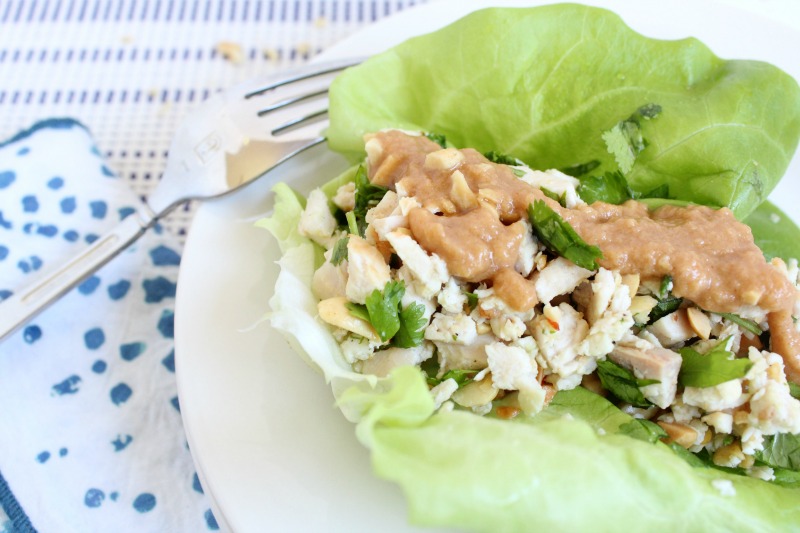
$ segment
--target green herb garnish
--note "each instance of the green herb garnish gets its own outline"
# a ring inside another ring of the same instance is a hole
[[[616,363],[609,360],[597,362],[597,374],[601,382],[602,386],[615,396],[621,400],[637,407],[647,407],[652,405],[644,396],[639,387],[641,387],[660,382],[658,380],[644,379],[637,379],[632,372]]]
[[[549,249],[570,260],[577,265],[588,270],[594,270],[598,268],[597,260],[602,258],[602,252],[598,247],[587,244],[563,218],[546,204],[543,200],[537,200],[528,206],[528,212],[530,221],[538,237]]]
[[[635,418],[629,422],[619,426],[618,432],[646,442],[654,443],[668,436],[666,432],[662,427],[655,423],[645,419]]]
[[[656,104],[647,104],[642,106],[628,118],[618,123],[611,129],[603,133],[602,137],[607,147],[607,151],[613,155],[621,172],[626,175],[631,169],[638,154],[646,148],[648,142],[643,138],[640,124],[641,120],[649,120],[656,117],[661,111],[661,107]]]
[[[346,236],[339,239],[336,243],[333,248],[330,261],[333,265],[338,266],[343,261],[348,258],[348,250],[347,246],[349,241],[349,236]]]
[[[794,435],[786,433],[781,433],[774,435],[764,436],[763,449],[755,453],[755,458],[759,461],[771,467],[782,468],[794,471],[800,471],[800,435]]]
[[[483,154],[488,160],[494,163],[507,165],[511,166],[515,166],[522,165],[522,161],[512,156],[498,152],[494,151],[490,151]]]
[[[382,292],[376,288],[366,299],[366,305],[349,302],[345,304],[352,315],[370,322],[383,342],[393,339],[393,345],[406,348],[420,345],[423,339],[426,321],[423,317],[425,307],[418,303],[402,308],[401,301],[406,289],[403,281],[388,281]]]
[[[715,314],[724,318],[746,330],[756,335],[761,335],[763,331],[756,322],[748,319],[745,319],[735,314],[731,313],[722,313],[712,312]]]
[[[683,360],[678,379],[683,386],[698,387],[711,387],[735,379],[741,378],[745,376],[753,364],[750,360],[742,358],[738,359],[733,358],[734,354],[726,349],[728,338],[720,341],[712,350],[705,354],[701,354],[690,347],[681,348],[679,352]]]
[[[445,148],[447,144],[446,141],[446,137],[444,134],[430,133],[425,133],[425,137],[439,145],[440,147]]]
[[[355,204],[352,212],[357,224],[356,232],[348,216],[348,223],[351,233],[357,234],[363,237],[367,225],[365,219],[367,211],[371,208],[377,205],[388,191],[388,189],[373,184],[369,181],[366,170],[362,164],[357,170],[354,178],[355,186]]]
[[[630,188],[627,181],[621,172],[618,171],[614,172],[607,172],[602,176],[590,176],[582,179],[578,191],[578,193],[583,200],[589,204],[600,201],[612,204],[621,204],[628,200],[633,199],[635,194]]]
[[[566,207],[566,191],[560,195],[553,191],[544,187],[541,187],[540,190],[549,198],[559,203],[562,207]]]
[[[463,291],[463,293],[467,298],[467,305],[470,312],[477,307],[479,298],[477,294],[473,293],[474,292]]]
[[[600,161],[596,160],[593,160],[588,162],[565,167],[558,170],[565,174],[575,177],[579,177],[587,174],[596,168],[600,166]]]

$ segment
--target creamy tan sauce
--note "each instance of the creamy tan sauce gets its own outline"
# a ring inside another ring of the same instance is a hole
[[[695,206],[683,207],[667,206],[651,211],[643,204],[633,201],[620,205],[597,203],[572,209],[564,208],[515,176],[508,166],[491,163],[474,149],[463,149],[457,157],[423,136],[410,136],[398,131],[376,133],[375,139],[381,146],[380,154],[370,159],[370,179],[377,184],[402,191],[420,201],[422,207],[408,213],[411,232],[423,248],[442,257],[453,275],[468,281],[494,283],[508,304],[517,309],[530,308],[528,280],[507,274],[516,262],[524,227],[520,220],[527,217],[527,205],[538,199],[543,200],[566,220],[587,243],[597,245],[604,253],[599,265],[626,274],[638,273],[642,280],[659,280],[670,274],[673,279],[673,294],[690,299],[708,311],[735,312],[744,305],[756,305],[768,311],[773,350],[783,355],[790,379],[800,383],[800,335],[794,328],[791,315],[797,290],[778,270],[768,263],[754,242],[749,228],[736,220],[730,210]],[[470,201],[470,192],[476,201]]]

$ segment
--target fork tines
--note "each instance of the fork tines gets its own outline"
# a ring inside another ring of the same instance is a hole
[[[333,75],[351,66],[357,65],[361,60],[350,60],[324,64],[320,65],[319,69],[311,71],[305,70],[281,79],[245,94],[244,98],[249,99],[258,96],[264,96],[277,90],[273,96],[282,98],[279,100],[270,102],[257,111],[257,116],[260,117],[296,106],[304,114],[298,117],[292,117],[271,129],[270,133],[274,136],[288,133],[302,128],[307,125],[315,124],[325,119],[327,115],[327,100],[328,88]],[[293,94],[288,86],[294,84],[298,85]],[[319,104],[315,107],[313,102],[319,99]]]
[[[333,66],[324,67],[317,71],[301,74],[283,79],[277,82],[247,93],[244,97],[248,99],[252,97],[260,95],[280,87],[301,81],[337,72],[349,67],[357,65],[361,61],[349,61],[349,62],[332,65]]]

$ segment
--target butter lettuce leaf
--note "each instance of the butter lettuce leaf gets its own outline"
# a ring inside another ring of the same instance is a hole
[[[790,217],[769,201],[765,201],[752,213],[744,221],[752,230],[755,242],[763,252],[767,260],[775,257],[800,259],[800,230]]]
[[[331,86],[329,144],[333,149],[359,158],[363,152],[362,134],[389,127],[444,133],[453,145],[513,154],[533,168],[567,168],[598,162],[592,173],[599,175],[618,170],[618,165],[601,136],[646,104],[657,103],[662,110],[656,119],[638,121],[644,145],[625,176],[633,190],[650,191],[666,184],[672,198],[713,206],[729,206],[741,220],[765,199],[786,170],[800,138],[800,88],[792,77],[764,61],[722,60],[694,38],[670,41],[646,38],[627,27],[617,15],[604,9],[572,4],[560,4],[530,8],[480,10],[434,33],[414,38],[341,74]]]
[[[407,366],[394,371],[384,392],[347,391],[340,398],[340,403],[364,414],[356,429],[359,439],[372,451],[372,464],[378,476],[399,483],[408,499],[411,522],[426,526],[450,526],[472,531],[621,531],[748,531],[792,527],[800,521],[799,491],[710,468],[694,468],[665,445],[610,432],[616,426],[634,421],[598,395],[580,389],[564,402],[576,408],[580,416],[564,416],[564,406],[554,399],[552,406],[532,420],[520,416],[509,422],[462,412],[435,413],[422,372]],[[727,497],[713,484],[721,480],[730,481],[736,494]],[[609,431],[597,432],[604,425]],[[617,412],[610,416],[609,407]]]
[[[357,438],[370,450],[373,467],[379,477],[398,483],[407,497],[410,522],[420,525],[457,527],[473,531],[513,531],[546,528],[557,531],[630,529],[634,531],[671,530],[727,531],[783,530],[800,523],[800,484],[793,482],[791,470],[781,475],[782,486],[706,467],[700,460],[695,468],[662,442],[652,442],[657,436],[604,398],[582,388],[558,393],[545,410],[534,418],[517,417],[509,421],[477,416],[467,412],[436,413],[423,371],[403,366],[384,379],[354,373],[328,329],[317,318],[316,300],[309,288],[314,269],[314,244],[294,232],[302,207],[292,190],[279,186],[273,215],[258,224],[271,230],[286,247],[268,316],[272,326],[281,331],[297,353],[322,374],[331,387],[344,416],[356,423]],[[725,496],[712,482],[729,480],[736,494]],[[331,195],[336,187],[322,187]]]

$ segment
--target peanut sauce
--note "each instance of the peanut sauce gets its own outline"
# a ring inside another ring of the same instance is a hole
[[[426,137],[391,130],[374,134],[367,143],[370,181],[417,198],[422,207],[409,212],[409,225],[413,236],[427,252],[439,255],[447,264],[451,274],[465,281],[496,283],[511,307],[530,305],[531,299],[512,294],[531,295],[528,279],[506,275],[517,261],[529,203],[541,199],[566,220],[585,241],[600,248],[604,257],[597,262],[605,268],[628,274],[638,273],[642,280],[661,280],[666,274],[673,277],[673,295],[690,299],[706,311],[735,312],[744,306],[758,306],[768,311],[773,350],[784,357],[788,379],[800,383],[800,335],[794,327],[792,316],[797,290],[779,271],[765,260],[762,252],[754,243],[750,228],[738,221],[728,208],[714,209],[704,206],[663,206],[651,212],[645,204],[631,200],[619,206],[600,202],[567,209],[515,176],[509,166],[493,163],[473,149],[444,149]]]

